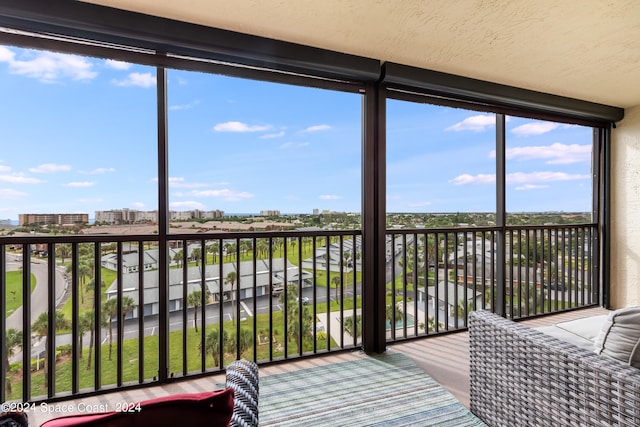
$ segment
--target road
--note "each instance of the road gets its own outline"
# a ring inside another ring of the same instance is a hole
[[[31,318],[32,322],[43,312],[47,311],[48,295],[48,279],[47,260],[32,259],[31,264],[31,271],[35,277],[36,281],[36,285],[31,295]],[[67,285],[64,274],[64,268],[57,266],[55,279],[56,289],[56,301],[59,301],[64,295],[65,289]],[[23,329],[22,317],[23,307],[19,306],[6,320],[6,329],[15,328],[19,330]],[[7,252],[7,271],[13,271],[17,270],[22,266],[22,262],[17,260],[17,256]]]

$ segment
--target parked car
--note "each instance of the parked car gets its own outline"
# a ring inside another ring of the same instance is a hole
[[[548,284],[550,283],[546,283],[543,285],[545,289],[558,291],[563,292],[567,290],[564,284],[554,283]]]

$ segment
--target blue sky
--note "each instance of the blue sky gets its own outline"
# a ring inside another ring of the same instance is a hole
[[[256,213],[262,210],[279,210],[283,213],[310,213],[315,209],[358,213],[361,208],[361,95],[268,83],[171,69],[168,73],[170,209],[222,210],[228,213]],[[0,218],[17,219],[19,213],[84,212],[93,217],[96,210],[127,208],[152,211],[157,208],[157,162],[155,69],[121,62],[0,46],[0,139]],[[466,212],[495,210],[495,118],[492,114],[390,100],[387,106],[387,210],[391,212]],[[510,117],[507,122],[507,205],[508,211],[589,211],[591,202],[591,128]]]

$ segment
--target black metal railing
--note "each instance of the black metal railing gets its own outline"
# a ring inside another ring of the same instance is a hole
[[[25,401],[51,399],[219,371],[239,357],[265,363],[360,347],[362,334],[362,238],[360,230],[343,231],[299,231],[169,235],[165,240],[157,235],[115,236],[9,236],[0,240],[0,309],[7,313],[2,341],[2,355],[6,365],[0,399]],[[386,300],[387,340],[391,342],[466,328],[468,312],[479,309],[502,310],[507,317],[520,318],[596,304],[599,298],[597,232],[594,225],[567,226],[391,230],[386,237]]]

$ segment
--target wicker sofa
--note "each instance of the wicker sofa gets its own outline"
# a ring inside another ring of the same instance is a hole
[[[640,370],[621,361],[600,355],[486,311],[471,312],[469,323],[470,345],[470,407],[472,412],[491,426],[640,426]]]

